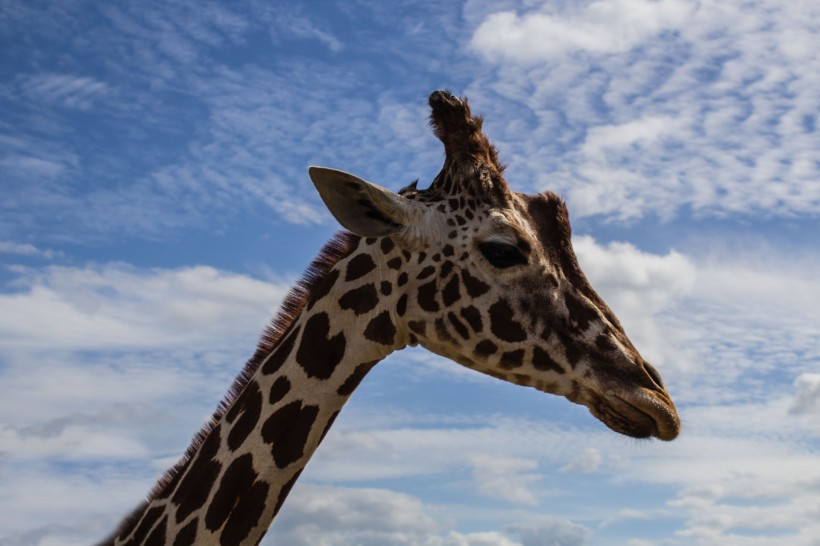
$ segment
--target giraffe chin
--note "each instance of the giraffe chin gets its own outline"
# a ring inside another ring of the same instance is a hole
[[[637,393],[631,396],[609,391],[588,406],[590,413],[614,431],[631,437],[641,439],[653,437],[665,441],[675,440],[680,431],[680,421],[674,407],[666,400],[654,393],[641,388]]]

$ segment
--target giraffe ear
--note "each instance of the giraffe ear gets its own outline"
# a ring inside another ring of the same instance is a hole
[[[421,213],[418,204],[377,185],[370,183],[343,171],[321,167],[312,166],[308,168],[310,177],[327,207],[340,224],[353,233],[365,237],[375,237],[392,235],[407,231],[409,227],[416,223]]]

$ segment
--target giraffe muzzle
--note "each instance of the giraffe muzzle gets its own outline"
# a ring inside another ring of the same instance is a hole
[[[680,421],[675,408],[668,396],[663,392],[639,388],[630,394],[608,391],[601,396],[592,404],[588,406],[591,413],[614,431],[635,438],[656,438],[666,441],[674,440],[680,432]]]

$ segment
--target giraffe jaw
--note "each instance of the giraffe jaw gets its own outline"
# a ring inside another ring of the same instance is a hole
[[[641,439],[654,437],[666,441],[670,441],[676,438],[680,431],[680,420],[674,407],[667,397],[655,392],[640,388],[637,392],[629,394],[619,393],[608,391],[588,406],[590,412],[601,421],[614,431],[628,436]]]

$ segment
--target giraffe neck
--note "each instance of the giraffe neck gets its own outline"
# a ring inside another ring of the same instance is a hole
[[[174,544],[212,544],[233,545],[258,544],[304,468],[355,388],[377,362],[406,344],[405,334],[394,325],[395,293],[388,278],[372,279],[375,272],[390,276],[390,269],[375,264],[368,243],[361,239],[357,248],[331,268],[313,287],[302,308],[257,366],[226,412],[216,417],[211,427],[167,481],[158,486],[155,494],[117,535],[111,544]]]

